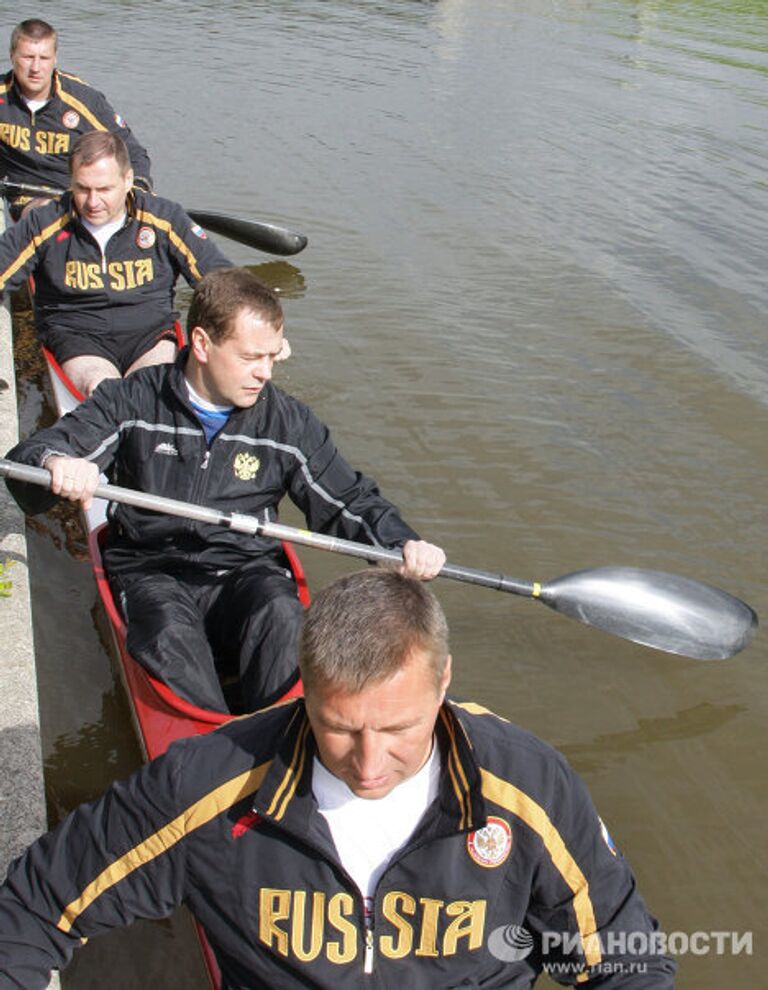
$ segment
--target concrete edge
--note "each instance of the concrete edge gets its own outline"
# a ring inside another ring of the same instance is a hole
[[[4,877],[9,863],[48,828],[46,812],[38,700],[24,516],[10,496],[4,483],[0,482],[0,631],[3,647],[0,657],[0,876]],[[0,454],[5,454],[18,440],[17,396],[14,364],[12,325],[8,299],[0,307]],[[55,973],[48,987],[56,989],[61,985]],[[5,229],[4,208],[0,208],[0,232]]]

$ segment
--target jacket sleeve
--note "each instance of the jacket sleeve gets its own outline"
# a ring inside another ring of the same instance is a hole
[[[51,970],[63,968],[83,940],[142,918],[153,919],[166,917],[184,900],[186,880],[185,803],[179,796],[182,758],[174,751],[144,767],[126,781],[116,783],[97,801],[74,810],[56,829],[36,841],[9,868],[7,879],[0,889],[0,990],[22,987],[32,990],[47,987]]]
[[[549,834],[548,850],[537,873],[526,927],[537,935],[541,945],[541,964],[551,978],[564,985],[598,986],[603,990],[674,990],[675,962],[661,953],[663,945],[656,920],[647,911],[631,871],[597,813],[585,785],[560,756],[557,796],[551,820],[554,831]],[[562,838],[562,845],[552,841],[552,834]],[[589,975],[586,981],[582,969]]]
[[[189,285],[194,286],[202,277],[215,268],[232,268],[232,263],[219,249],[216,242],[212,240],[199,224],[195,223],[179,204],[167,199],[161,201],[169,216],[171,227],[171,235],[169,239],[169,249],[179,272],[183,275]]]
[[[48,456],[56,454],[93,460],[102,472],[108,473],[114,461],[120,439],[120,425],[127,405],[122,398],[125,388],[121,379],[103,381],[89,398],[51,426],[34,434],[11,449],[6,455],[8,459],[41,468]],[[46,489],[36,485],[5,479],[8,489],[23,511],[31,515],[46,511],[59,499]]]
[[[304,427],[295,469],[292,474],[289,493],[292,500],[304,514],[310,530],[388,548],[400,547],[408,540],[419,539],[418,534],[402,519],[396,506],[381,495],[375,481],[352,468],[336,448],[328,429],[307,407],[303,407]]]
[[[33,273],[38,264],[40,247],[42,242],[40,219],[43,215],[46,229],[58,214],[55,204],[31,212],[17,223],[10,225],[0,237],[0,292],[10,291],[21,287],[29,275]]]

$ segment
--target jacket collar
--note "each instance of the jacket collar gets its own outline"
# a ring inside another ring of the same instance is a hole
[[[186,367],[190,354],[190,348],[187,343],[179,352],[165,380],[166,385],[171,391],[176,399],[187,409],[194,414],[189,398],[184,375]],[[271,382],[267,382],[255,405],[247,408],[235,408],[232,413],[232,419],[252,415],[259,415],[274,386]]]
[[[180,349],[164,380],[164,387],[169,389],[175,399],[179,402],[194,416],[194,411],[190,403],[184,373],[190,353],[189,344]]]
[[[70,220],[75,221],[83,225],[81,217],[75,208],[74,201],[71,191],[67,190],[62,195],[61,200],[64,210],[69,212]],[[126,199],[126,212],[125,223],[121,230],[128,226],[136,217],[137,207],[135,190],[131,189],[127,194]]]
[[[7,92],[11,93],[20,104],[25,107],[27,106],[26,100],[19,87],[12,68],[4,77],[4,87]],[[58,70],[54,69],[51,82],[51,86],[46,102],[60,95],[61,85],[59,78]]]
[[[312,794],[312,762],[317,750],[303,701],[299,700],[275,756],[255,798],[254,809],[261,818],[301,836],[310,836],[318,833],[316,803]],[[431,834],[447,834],[473,831],[486,825],[487,809],[480,788],[480,773],[472,752],[472,747],[465,730],[448,703],[443,705],[439,713],[435,731],[442,758],[441,781],[435,811],[423,825]]]

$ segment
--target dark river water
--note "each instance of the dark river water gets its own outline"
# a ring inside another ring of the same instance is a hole
[[[768,240],[768,4],[743,0],[282,0],[278,2],[56,2],[37,6],[61,31],[60,64],[104,89],[152,153],[157,191],[193,206],[271,220],[307,233],[307,251],[285,262],[221,241],[231,257],[282,289],[294,355],[277,380],[315,407],[352,463],[372,474],[422,535],[444,545],[451,561],[537,581],[604,563],[636,565],[685,574],[728,589],[768,616],[766,480],[768,409],[766,244]],[[490,706],[557,745],[582,773],[665,932],[753,934],[752,952],[681,952],[679,986],[685,990],[764,986],[768,957],[765,757],[768,685],[764,636],[733,660],[705,663],[653,651],[601,633],[523,599],[445,581],[436,586],[451,623],[456,692]],[[47,784],[52,819],[139,761],[75,520],[62,513],[29,525]],[[89,943],[63,978],[66,989],[202,986],[184,917]],[[22,385],[22,428],[29,432],[46,414],[39,378],[27,367]],[[355,564],[305,550],[304,562],[315,587]]]

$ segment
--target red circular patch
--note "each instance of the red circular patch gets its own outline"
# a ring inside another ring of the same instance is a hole
[[[156,235],[154,230],[150,227],[142,226],[137,233],[136,242],[139,247],[145,249],[151,248],[156,243]]]
[[[489,816],[486,826],[471,833],[467,837],[467,850],[472,859],[479,865],[488,868],[494,868],[503,864],[508,857],[512,846],[512,834],[510,825],[504,820],[495,816]]]

